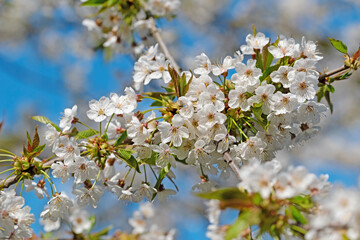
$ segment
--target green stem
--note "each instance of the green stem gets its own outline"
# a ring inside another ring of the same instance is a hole
[[[14,188],[15,191],[17,188],[18,183],[23,179],[23,176],[21,176],[17,182]]]
[[[154,175],[156,179],[157,181],[158,179],[158,178],[155,172],[151,166],[150,164],[149,166]]]
[[[9,168],[11,169],[7,169],[1,172],[0,171],[0,175],[4,173],[15,169],[16,168]]]
[[[12,156],[17,156],[15,154],[9,151],[2,149],[0,149],[0,152],[3,152],[11,155]]]
[[[11,159],[3,159],[5,160],[0,160],[0,162],[13,162],[15,160]]]
[[[78,121],[78,123],[88,128],[89,129],[93,130],[94,132],[98,132],[86,124],[82,122]],[[100,135],[98,134],[97,134],[98,136]]]
[[[100,127],[100,132],[99,130],[100,133],[100,137],[102,134],[102,122],[99,123]]]
[[[24,186],[24,179],[22,179],[22,184],[20,194],[21,197],[22,195],[22,194]]]
[[[238,129],[247,140],[248,138],[248,137],[238,125],[234,119],[232,118],[231,118],[233,122]]]
[[[147,98],[152,100],[157,101],[162,103],[162,100],[148,96],[143,96],[143,98]]]
[[[56,195],[57,191],[56,187],[52,180],[49,176],[45,171],[41,170],[41,174],[42,172],[48,181],[49,181],[51,187],[52,184],[55,192]]]
[[[145,165],[143,165],[144,169],[144,174],[145,172],[144,176],[145,174],[145,182],[147,182],[147,174]]]
[[[99,178],[101,171],[101,169],[99,169],[97,176],[91,188],[89,189],[92,190],[93,189],[97,182]]]
[[[116,113],[113,113],[110,118],[109,122],[108,122],[104,133],[107,133],[109,125],[111,121],[115,114]]]
[[[13,157],[13,155],[7,154],[0,154],[0,157]]]
[[[14,173],[15,175],[15,171],[13,172],[7,176],[3,182],[3,183],[0,187],[0,189],[3,187],[6,182],[6,180],[10,178],[10,175],[11,177]]]
[[[131,188],[132,186],[135,178],[136,172],[137,171],[134,171],[134,172],[130,186]]]
[[[152,108],[154,109],[149,109],[142,112],[143,114],[147,114],[145,113],[155,110],[160,110],[164,108]]]

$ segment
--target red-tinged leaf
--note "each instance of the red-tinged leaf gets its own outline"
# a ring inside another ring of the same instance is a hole
[[[354,53],[353,58],[354,59],[355,59],[359,58],[360,54],[360,48]]]
[[[37,129],[37,128],[36,126],[34,136],[32,142],[31,148],[34,149],[38,147],[40,143],[40,139]]]

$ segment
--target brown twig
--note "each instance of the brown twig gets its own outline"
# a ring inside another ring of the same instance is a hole
[[[158,43],[167,59],[169,59],[169,60],[171,64],[175,69],[179,74],[180,72],[180,68],[179,66],[172,56],[165,43],[163,40],[159,30],[156,26],[156,23],[153,17],[149,20],[151,21],[151,25],[150,30],[152,34]]]
[[[323,74],[319,76],[318,81],[321,83],[325,83],[326,78],[341,72],[345,70],[348,70],[349,68],[349,67],[344,65],[344,66],[341,67],[333,70],[329,72]]]
[[[229,153],[230,152],[225,152],[223,155],[223,156],[225,160],[225,161],[233,171],[240,182],[241,180],[242,182],[242,179],[240,175],[240,169],[233,160],[233,159]]]
[[[13,184],[14,184],[18,181],[19,177],[18,179],[19,176],[13,176],[5,180],[0,181],[0,189],[4,188],[8,188],[9,187]],[[52,159],[48,161],[43,164],[44,168],[46,166],[50,166],[57,161],[63,161],[63,159],[61,158],[55,158],[53,159]]]

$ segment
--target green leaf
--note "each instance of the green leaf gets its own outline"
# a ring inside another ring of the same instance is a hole
[[[278,64],[275,64],[277,65],[274,65],[266,69],[263,74],[260,78],[260,80],[261,82],[267,78],[272,72],[278,70],[278,68],[282,65]]]
[[[96,215],[91,215],[89,218],[90,223],[90,227],[86,230],[89,234],[91,231],[94,227],[96,222]]]
[[[256,53],[256,67],[262,70],[263,71],[262,55],[259,51],[258,51]]]
[[[33,152],[37,154],[35,155],[40,155],[40,154],[44,149],[46,145],[45,144],[40,146],[39,146],[35,148]]]
[[[88,129],[78,132],[76,136],[74,137],[77,139],[85,139],[90,137],[98,133],[98,131],[91,129]]]
[[[335,88],[331,85],[327,85],[328,92],[329,90],[332,94],[333,93],[335,92]]]
[[[155,101],[149,106],[155,107],[156,106],[161,107],[162,106],[162,102],[156,101]]]
[[[61,129],[54,123],[47,118],[43,116],[34,116],[30,118],[36,121],[40,122],[44,124],[50,124],[59,132],[61,132]]]
[[[347,54],[347,47],[342,41],[334,39],[335,38],[329,38],[328,36],[328,38],[330,42],[333,46],[336,49],[340,52],[346,54]]]
[[[116,141],[115,140],[114,147],[115,147],[121,144],[127,137],[127,131],[125,130],[119,137]]]
[[[106,4],[108,6],[106,7],[111,7],[117,4],[119,0],[108,0]]]
[[[166,176],[166,175],[170,170],[171,166],[168,162],[168,165],[166,167],[162,168],[158,177],[158,179],[154,187],[154,188],[158,190],[163,180]]]
[[[329,106],[331,113],[332,115],[333,111],[333,104],[330,98],[330,93],[331,92],[327,91],[325,93],[325,98]]]
[[[321,100],[325,95],[326,90],[326,86],[325,85],[321,87],[320,87],[317,92],[316,94],[317,98],[317,101],[320,102]]]
[[[250,210],[242,212],[237,219],[230,227],[227,231],[225,236],[225,240],[231,240],[238,237],[240,233],[241,233],[251,225],[255,225],[260,223],[260,211],[256,210]]]
[[[151,157],[146,159],[142,159],[143,162],[150,165],[156,165],[156,161],[158,156],[158,153],[154,152],[153,151]]]
[[[288,200],[292,203],[302,208],[307,209],[311,208],[315,205],[314,204],[311,199],[310,195],[307,195],[303,196],[297,196],[290,199]]]
[[[248,198],[248,195],[237,188],[223,188],[225,189],[216,190],[211,192],[201,193],[195,194],[199,197],[206,199],[214,199],[221,200],[226,201],[224,200],[243,199]]]
[[[291,213],[291,214],[294,220],[295,220],[299,223],[303,224],[307,224],[307,220],[306,219],[298,209],[292,205],[289,206]]]
[[[294,231],[301,234],[301,235],[305,235],[307,232],[307,230],[298,226],[294,225],[290,225],[290,228]]]
[[[138,163],[134,156],[132,156],[133,152],[134,151],[123,149],[117,149],[116,152],[121,159],[129,166],[136,170],[139,173],[141,173],[139,167]]]
[[[105,3],[106,2],[108,1],[106,0],[89,0],[87,1],[82,3],[81,6],[99,6]]]
[[[90,240],[97,240],[101,239],[100,237],[107,235],[110,230],[113,227],[111,226],[108,227],[96,233],[90,234],[89,236]]]

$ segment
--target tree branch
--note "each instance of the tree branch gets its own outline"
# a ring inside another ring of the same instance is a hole
[[[18,176],[13,176],[5,180],[0,181],[0,189],[4,188],[8,188],[9,187],[13,184],[15,184],[18,180],[19,179]],[[48,161],[43,164],[44,168],[46,166],[50,166],[57,161],[63,161],[63,159],[61,158],[55,158],[53,159],[52,159]]]
[[[172,56],[165,43],[163,40],[159,30],[156,26],[156,23],[154,18],[150,18],[151,23],[150,30],[152,34],[158,43],[166,57],[170,62],[171,64],[180,75],[180,68],[179,66]]]
[[[240,169],[235,163],[233,160],[233,159],[229,153],[230,152],[225,152],[223,155],[225,162],[228,164],[235,174],[239,181],[242,181],[242,179],[240,175]]]
[[[333,70],[329,72],[323,74],[319,76],[318,81],[322,83],[325,83],[325,80],[326,78],[341,72],[345,70],[347,70],[350,68],[348,67],[344,65],[344,66],[341,67]]]

